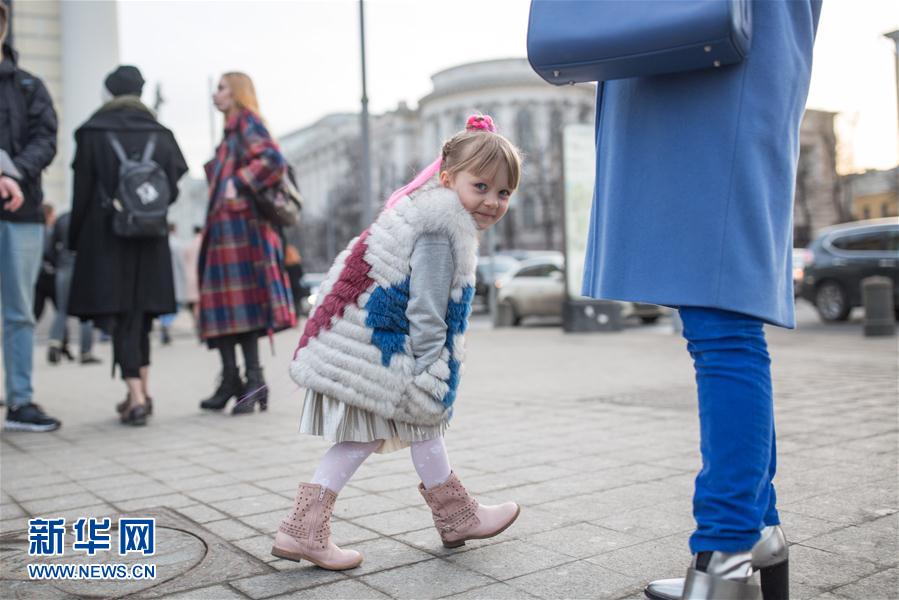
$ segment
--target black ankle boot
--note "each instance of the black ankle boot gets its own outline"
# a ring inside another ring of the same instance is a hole
[[[241,379],[237,368],[227,368],[223,371],[220,384],[211,397],[201,402],[200,407],[204,409],[215,410],[222,410],[230,399],[235,397],[239,398],[243,391],[243,383]]]
[[[59,364],[61,356],[61,351],[59,347],[52,345],[48,347],[47,359],[49,364]]]
[[[246,370],[246,384],[242,395],[237,403],[232,410],[232,415],[247,414],[254,412],[254,407],[257,402],[261,411],[267,410],[268,389],[263,377],[263,372],[261,368],[251,368]]]

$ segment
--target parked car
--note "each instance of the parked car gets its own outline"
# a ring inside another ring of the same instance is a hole
[[[804,268],[800,295],[815,305],[822,320],[830,322],[847,320],[852,308],[862,304],[861,283],[865,278],[876,275],[885,276],[893,280],[894,305],[899,306],[899,218],[883,218],[840,225],[825,229],[809,247],[811,260]]]
[[[300,309],[303,314],[308,316],[318,299],[319,289],[327,274],[325,273],[307,273],[301,278],[300,282],[301,286],[306,292],[300,302]]]
[[[561,316],[563,299],[565,295],[564,262],[562,256],[558,255],[525,260],[498,279],[495,284],[497,288],[497,302],[509,314],[512,324],[519,325],[522,318],[532,316]]]
[[[490,257],[479,257],[476,272],[476,279],[475,296],[481,299],[485,307],[487,303],[487,294],[489,286],[493,285],[497,279],[519,265],[519,261],[509,256],[501,255],[496,255],[492,261],[493,275],[491,279],[491,261]]]
[[[561,317],[566,285],[564,274],[564,259],[560,252],[522,261],[516,267],[505,274],[496,281],[498,303],[513,325],[519,325],[524,317],[547,316]],[[623,302],[622,317],[636,316],[646,323],[655,322],[663,313],[664,309],[655,305],[639,303]]]

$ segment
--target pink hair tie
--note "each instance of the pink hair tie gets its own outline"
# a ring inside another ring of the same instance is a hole
[[[468,118],[465,129],[468,131],[472,131],[481,130],[496,133],[496,128],[493,119],[488,115],[473,115]]]

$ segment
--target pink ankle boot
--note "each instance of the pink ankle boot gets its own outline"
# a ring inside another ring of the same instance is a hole
[[[446,548],[453,548],[461,546],[468,540],[494,537],[509,527],[517,518],[520,513],[520,506],[513,502],[508,502],[500,505],[488,506],[480,505],[477,500],[470,495],[461,483],[455,473],[451,473],[446,481],[433,489],[425,489],[423,484],[418,485],[420,492],[431,509],[435,525]]]
[[[294,561],[307,560],[322,568],[330,570],[343,570],[355,568],[362,563],[363,557],[359,552],[352,550],[342,550],[330,541],[330,519],[337,496],[333,491],[317,484],[300,483],[295,505],[288,517],[281,524],[275,538],[271,554],[278,557]]]

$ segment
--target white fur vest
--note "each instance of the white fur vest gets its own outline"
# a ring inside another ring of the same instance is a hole
[[[290,369],[292,377],[298,384],[346,404],[365,409],[385,418],[420,425],[436,425],[449,420],[458,387],[464,351],[464,337],[474,291],[477,260],[477,230],[473,218],[463,207],[456,193],[432,182],[400,200],[392,209],[383,213],[337,257],[320,289],[319,297],[306,325]],[[418,376],[413,375],[414,361],[406,311],[409,298],[410,260],[416,240],[425,233],[447,234],[452,246],[455,268],[446,318],[447,340],[439,359]]]

